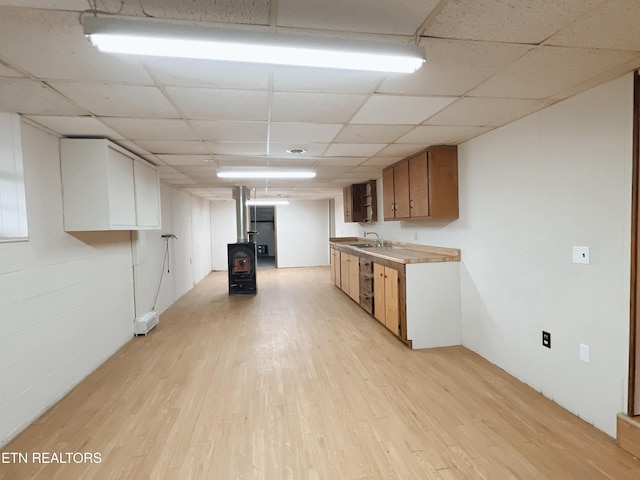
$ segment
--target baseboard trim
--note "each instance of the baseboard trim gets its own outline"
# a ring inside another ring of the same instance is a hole
[[[616,438],[618,446],[631,454],[636,458],[640,458],[640,416],[631,417],[620,412],[617,416],[617,433]]]

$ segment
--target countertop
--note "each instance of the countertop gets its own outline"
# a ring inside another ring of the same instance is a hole
[[[461,257],[459,249],[404,243],[400,242],[384,241],[384,247],[358,247],[350,245],[350,243],[374,243],[374,239],[370,238],[346,237],[333,237],[329,239],[330,244],[342,251],[362,255],[364,254],[403,264],[424,263],[450,262],[455,261],[459,262]]]

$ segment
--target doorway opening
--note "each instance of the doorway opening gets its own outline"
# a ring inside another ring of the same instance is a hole
[[[255,237],[257,248],[257,269],[270,269],[277,268],[277,241],[275,215],[275,207],[271,206],[252,206],[250,209],[250,222],[251,230],[256,232]]]

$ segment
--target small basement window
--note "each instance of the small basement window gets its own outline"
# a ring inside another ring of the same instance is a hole
[[[0,112],[0,242],[19,241],[28,240],[28,233],[22,149],[19,115]]]

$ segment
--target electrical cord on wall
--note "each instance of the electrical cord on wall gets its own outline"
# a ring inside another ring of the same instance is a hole
[[[161,287],[164,275],[165,264],[167,267],[167,273],[170,273],[170,258],[169,241],[171,238],[176,239],[178,237],[173,234],[165,234],[161,236],[165,241],[165,250],[164,252],[160,278],[157,290],[151,310],[155,311],[157,301]]]

